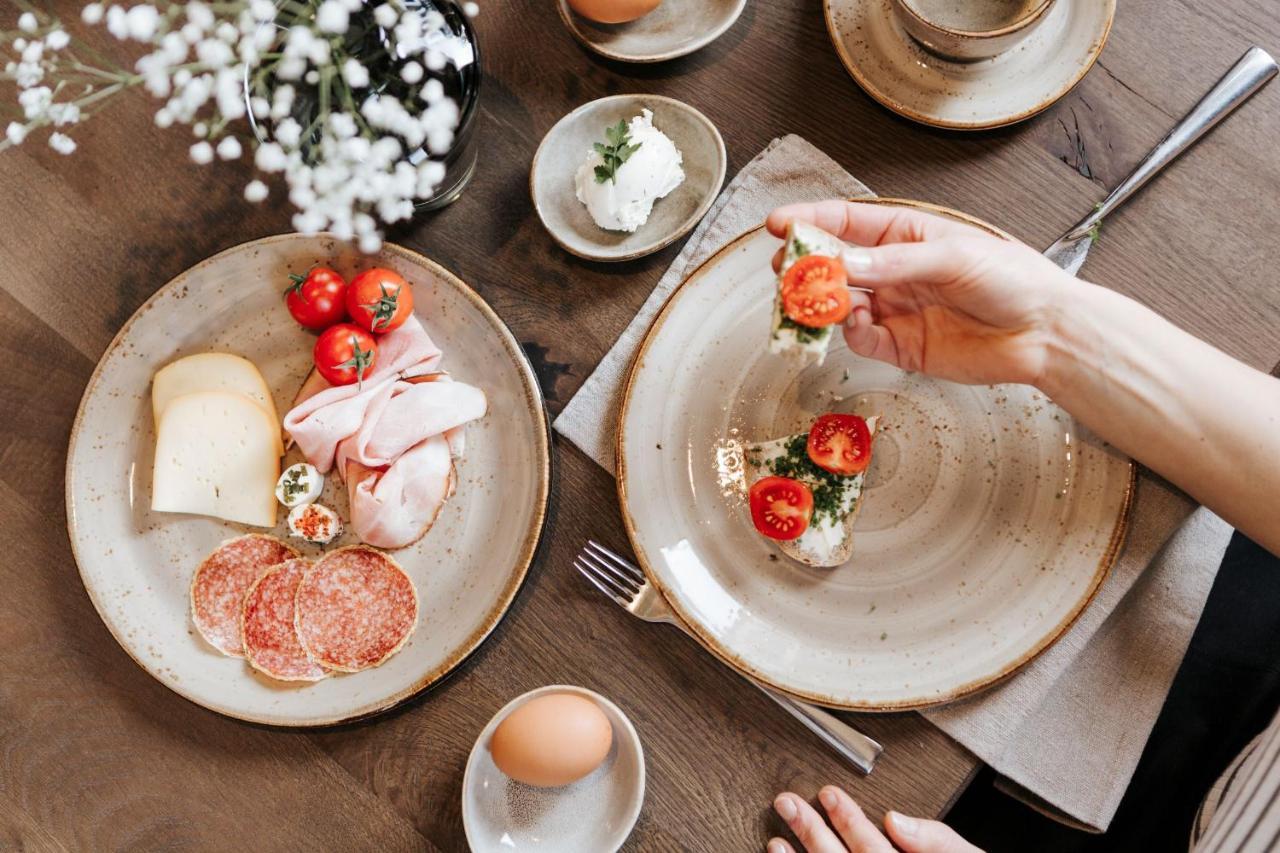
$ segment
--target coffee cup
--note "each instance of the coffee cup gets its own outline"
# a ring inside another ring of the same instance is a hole
[[[1033,31],[1046,17],[1055,0],[894,0],[895,11],[906,32],[926,49],[942,57],[962,61],[974,61],[993,57],[1012,48]]]

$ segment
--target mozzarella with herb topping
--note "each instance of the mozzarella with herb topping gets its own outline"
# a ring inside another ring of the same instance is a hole
[[[315,467],[308,463],[298,463],[287,468],[276,483],[275,494],[277,499],[284,507],[293,508],[300,505],[312,503],[319,499],[324,487],[324,478]]]
[[[342,533],[342,522],[334,511],[318,503],[305,503],[292,508],[288,517],[288,524],[291,536],[322,545],[327,544]]]

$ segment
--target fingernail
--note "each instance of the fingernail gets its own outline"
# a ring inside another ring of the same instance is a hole
[[[785,853],[785,848],[782,842],[775,839],[769,842],[767,849],[767,853]]]
[[[836,792],[828,788],[823,788],[819,794],[819,800],[825,809],[829,811],[833,810],[837,807],[838,800]]]
[[[777,812],[784,820],[789,822],[795,819],[797,812],[797,808],[792,799],[788,796],[780,796],[775,801],[774,805]]]
[[[914,838],[918,832],[919,824],[918,820],[896,812],[890,812],[889,816],[897,833],[906,838]]]
[[[849,247],[842,252],[841,259],[846,271],[852,273],[861,273],[869,271],[873,262],[873,257],[870,251],[861,247]]]

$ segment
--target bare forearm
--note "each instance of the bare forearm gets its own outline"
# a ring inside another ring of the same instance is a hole
[[[1174,326],[1145,307],[1099,286],[1081,283],[1072,287],[1050,337],[1050,356],[1040,385],[1042,390],[1101,437],[1183,489],[1272,552],[1280,555],[1280,381],[1244,365]]]

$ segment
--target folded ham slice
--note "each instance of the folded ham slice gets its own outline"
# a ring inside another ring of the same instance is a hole
[[[284,428],[311,464],[323,472],[335,470],[348,486],[351,528],[361,540],[372,546],[391,549],[407,546],[426,533],[457,484],[453,461],[463,453],[463,425],[486,414],[487,402],[482,390],[451,379],[440,370],[441,353],[414,315],[404,325],[380,338],[376,363],[362,385],[333,386],[309,377],[293,408],[284,418]]]

